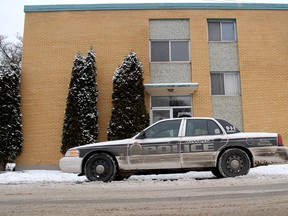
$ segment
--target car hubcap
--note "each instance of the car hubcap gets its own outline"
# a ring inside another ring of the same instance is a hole
[[[232,173],[238,173],[242,171],[244,165],[244,161],[243,160],[240,156],[236,155],[234,155],[230,156],[227,160],[226,167],[227,165],[228,170]]]
[[[98,160],[93,164],[92,169],[91,169],[94,174],[95,177],[97,178],[101,178],[105,177],[108,173],[109,169],[109,166],[105,160]]]
[[[231,162],[231,166],[234,170],[235,169],[239,168],[240,164],[238,160],[232,160]]]
[[[103,165],[99,165],[97,166],[96,167],[96,173],[101,174],[105,171],[105,167]]]

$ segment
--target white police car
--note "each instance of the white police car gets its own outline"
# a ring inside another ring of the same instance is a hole
[[[85,145],[69,149],[65,155],[60,161],[60,167],[62,171],[67,172],[78,173],[81,175],[85,174],[90,181],[101,181],[108,182],[114,180],[127,178],[133,174],[142,173],[165,173],[195,171],[211,171],[216,177],[233,177],[247,174],[252,167],[263,165],[284,163],[288,163],[288,148],[283,145],[282,137],[276,133],[244,133],[228,122],[222,119],[206,118],[178,118],[174,119],[168,119],[159,121],[148,127],[132,138],[123,140],[102,142]]]

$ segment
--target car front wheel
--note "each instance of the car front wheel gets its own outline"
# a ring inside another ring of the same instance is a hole
[[[249,172],[251,165],[250,159],[246,152],[240,149],[232,148],[234,149],[229,149],[224,152],[220,157],[218,163],[218,169],[220,173],[223,177],[233,177],[245,175]]]
[[[211,171],[213,175],[214,175],[218,178],[223,178],[223,176],[220,172],[218,168],[213,168]]]
[[[114,180],[117,181],[121,181],[129,178],[132,174],[133,173],[121,173],[121,172],[117,174]]]
[[[91,181],[99,181],[108,182],[113,181],[117,173],[116,164],[113,158],[109,155],[105,153],[98,153],[91,156],[90,157],[87,161],[85,165],[84,170],[86,177]]]

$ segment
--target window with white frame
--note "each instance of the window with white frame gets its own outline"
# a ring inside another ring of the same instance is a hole
[[[234,20],[224,20],[220,21],[208,20],[208,35],[209,41],[231,42],[236,41],[236,25]]]
[[[173,118],[192,116],[192,96],[190,95],[173,95],[175,96],[170,95],[168,96],[151,96],[151,123],[153,123],[161,119]]]
[[[188,62],[190,61],[189,42],[188,40],[156,40],[150,42],[151,58],[151,62]]]
[[[229,72],[223,73],[211,72],[211,94],[214,95],[219,95],[236,96],[241,95],[240,84],[239,72]]]

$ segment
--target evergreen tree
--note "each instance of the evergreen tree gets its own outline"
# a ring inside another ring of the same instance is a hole
[[[20,93],[19,89],[20,81],[20,69],[16,64],[5,65],[7,66],[0,65],[0,169],[1,171],[5,170],[7,163],[15,161],[17,156],[21,153],[23,141],[22,134],[22,123],[20,108]]]
[[[72,73],[69,88],[69,93],[68,93],[66,110],[64,120],[62,139],[61,153],[64,154],[69,148],[81,145],[97,142],[98,134],[98,114],[97,107],[98,93],[96,79],[96,57],[94,52],[91,48],[86,57],[83,57],[81,53],[78,53],[74,61],[74,65],[72,69]]]
[[[149,125],[149,116],[146,110],[144,99],[144,87],[142,75],[142,66],[135,53],[131,52],[130,54],[126,56],[120,67],[116,69],[113,79],[112,107],[112,114],[110,122],[108,128],[108,140],[114,140],[123,139],[131,137]]]

